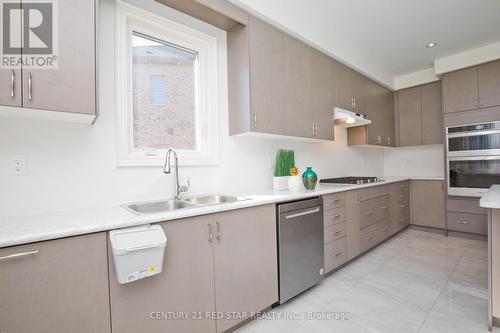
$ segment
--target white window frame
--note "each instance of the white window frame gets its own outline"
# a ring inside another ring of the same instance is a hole
[[[186,150],[176,149],[179,157],[179,164],[188,166],[207,165],[217,165],[219,160],[218,106],[217,63],[217,38],[213,36],[179,23],[175,21],[121,1],[116,1],[116,25],[115,29],[116,43],[115,47],[116,53],[116,112],[118,159],[118,166],[155,166],[164,165],[166,149],[134,150],[133,139],[133,112],[131,38],[131,33],[135,31],[198,52],[198,72],[196,86],[197,94],[195,119],[197,124],[196,150]]]

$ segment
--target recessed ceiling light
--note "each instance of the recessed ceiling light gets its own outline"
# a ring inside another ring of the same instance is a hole
[[[437,43],[436,42],[432,42],[426,45],[427,48],[431,48],[437,46]]]

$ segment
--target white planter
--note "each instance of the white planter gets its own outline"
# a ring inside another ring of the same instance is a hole
[[[282,176],[284,177],[273,177],[273,190],[276,191],[283,191],[288,190],[288,179],[291,177],[287,176]]]
[[[290,176],[288,180],[288,187],[289,191],[295,193],[299,192],[302,188],[302,181],[301,177],[297,175],[298,176]]]

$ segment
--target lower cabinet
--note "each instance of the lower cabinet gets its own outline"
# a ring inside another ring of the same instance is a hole
[[[393,233],[401,230],[410,224],[410,183],[411,182],[407,181],[395,183],[390,185],[391,199],[391,232]]]
[[[474,198],[454,197],[449,197],[447,201],[447,229],[451,231],[455,231],[483,235],[487,235],[487,210],[479,206],[479,199]]]
[[[205,319],[205,313],[215,311],[214,276],[214,262],[213,243],[215,239],[212,223],[212,216],[202,216],[160,224],[167,236],[167,243],[162,272],[156,276],[121,285],[117,282],[111,250],[109,252],[109,258],[111,313],[113,333],[127,333],[146,332],[150,333],[177,332],[216,332],[215,320]],[[188,312],[188,319],[178,318],[176,314]],[[198,313],[203,315],[199,318],[193,318]],[[208,238],[212,228],[212,241]],[[161,316],[172,314],[171,318]]]
[[[260,311],[278,301],[277,237],[276,232],[275,205],[237,210],[219,214],[214,216],[215,228],[214,250],[215,256],[215,306],[217,312],[228,313],[245,313]],[[217,320],[217,332],[223,332],[244,320],[242,319],[230,318]]]
[[[106,233],[93,234],[12,247],[0,249],[0,332],[52,333],[57,332],[68,332],[77,333],[100,332],[105,333],[111,331],[110,324],[107,263],[106,256]]]
[[[253,312],[262,310],[278,301],[277,252],[275,205],[267,205],[222,213],[167,222],[161,224],[168,238],[162,273],[153,277],[122,285],[117,283],[112,255],[109,250],[111,311],[113,333],[134,332],[187,332],[224,332],[244,320],[236,312]],[[216,320],[206,315],[215,312],[224,314],[229,313],[231,317]],[[188,318],[178,318],[183,312]]]
[[[346,206],[346,199],[349,193],[342,192],[328,195],[323,197],[324,217],[324,269],[326,274],[346,262],[347,258],[347,237],[348,229]]]
[[[422,226],[444,229],[446,224],[445,217],[445,202],[444,181],[440,180],[412,180],[411,193],[411,209],[412,215],[411,224]]]

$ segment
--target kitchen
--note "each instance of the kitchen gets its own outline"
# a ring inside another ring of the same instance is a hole
[[[485,331],[498,325],[496,288],[495,225],[497,199],[489,186],[499,184],[497,163],[500,110],[499,5],[489,1],[432,4],[432,14],[416,1],[394,5],[402,17],[390,17],[387,0],[360,8],[346,1],[318,1],[313,9],[303,2],[263,1],[157,0],[46,1],[54,12],[52,43],[34,27],[33,33],[47,45],[53,45],[57,68],[34,68],[28,62],[0,68],[0,254],[0,332],[202,332],[331,331],[376,332]],[[359,10],[371,33],[340,16],[333,13]],[[293,162],[279,175],[275,170],[278,151],[293,151]],[[22,1],[1,2],[3,12],[15,3],[9,24],[30,4]],[[429,29],[418,30],[417,13],[436,19],[446,12],[450,22],[429,19]],[[38,54],[25,39],[24,54]],[[159,68],[158,60],[167,57],[170,66]],[[380,14],[390,27],[377,23]],[[473,16],[461,25],[463,15]],[[178,316],[193,313],[187,321]],[[289,166],[299,170],[290,175]]]

